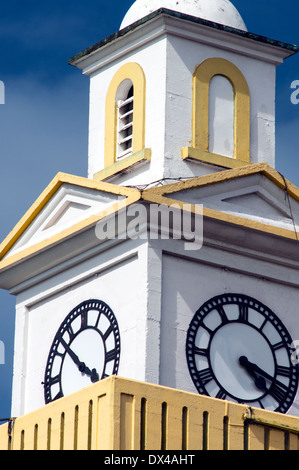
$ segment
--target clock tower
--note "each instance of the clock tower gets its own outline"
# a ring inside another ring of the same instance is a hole
[[[298,378],[296,342],[299,338],[298,242],[299,190],[275,170],[275,76],[277,66],[298,50],[295,46],[249,33],[242,18],[229,0],[136,0],[125,16],[117,32],[71,58],[70,63],[90,78],[88,177],[58,174],[0,246],[0,286],[16,296],[16,322],[12,417],[27,413],[113,374],[279,412],[299,415]]]

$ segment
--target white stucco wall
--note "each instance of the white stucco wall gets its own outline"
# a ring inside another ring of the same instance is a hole
[[[299,317],[298,313],[299,293],[297,286],[299,281],[295,261],[280,259],[279,254],[259,253],[257,245],[252,249],[231,244],[234,236],[232,231],[226,242],[207,244],[200,249],[186,252],[182,240],[130,240],[94,255],[92,258],[59,273],[17,294],[15,347],[12,416],[18,416],[44,406],[44,388],[42,384],[50,348],[59,326],[71,310],[84,300],[94,298],[105,301],[114,312],[118,322],[121,339],[121,351],[118,375],[125,377],[172,387],[197,393],[188,371],[185,349],[187,331],[194,314],[202,304],[214,296],[226,293],[235,293],[248,295],[267,305],[285,325],[293,340],[299,340]],[[288,412],[299,416],[299,398]]]
[[[12,406],[12,416],[18,416],[45,405],[43,383],[46,364],[52,343],[58,329],[63,321],[73,308],[85,300],[96,299],[104,301],[113,311],[118,323],[121,337],[121,356],[118,375],[145,381],[146,310],[147,306],[147,253],[143,246],[139,247],[133,241],[126,245],[127,251],[116,247],[108,254],[96,256],[92,259],[70,269],[17,295],[14,370]]]
[[[145,165],[115,179],[118,184],[139,184],[148,183],[164,177],[180,177],[198,176],[220,170],[219,168],[181,160],[181,148],[190,146],[192,135],[191,131],[192,121],[192,77],[195,67],[207,59],[216,57],[226,59],[236,65],[244,75],[249,87],[251,100],[251,163],[264,161],[274,167],[275,163],[275,65],[269,61],[261,60],[249,56],[241,51],[232,52],[216,44],[212,46],[196,40],[192,40],[176,35],[167,34],[167,36],[160,36],[152,41],[143,43],[119,57],[91,75],[90,92],[89,143],[89,164],[88,175],[92,178],[94,173],[104,168],[105,102],[108,87],[116,71],[127,62],[137,62],[145,72],[146,82],[145,147],[152,150],[151,163]]]
[[[263,267],[257,262],[255,266],[257,276],[250,276],[242,272],[242,266],[238,263],[231,262],[231,266],[227,268],[200,261],[190,261],[169,255],[163,255],[161,343],[160,384],[197,393],[188,371],[185,351],[186,335],[191,319],[202,304],[216,295],[227,293],[236,293],[248,295],[267,305],[276,314],[286,327],[294,341],[299,339],[299,316],[298,312],[299,292],[295,285],[282,284],[280,281],[261,279],[258,267]],[[299,400],[297,392],[297,398],[288,413],[299,416]],[[270,276],[270,266],[265,265],[262,271],[267,270]],[[227,261],[225,253],[223,257],[224,265]],[[275,278],[275,267],[272,273]]]

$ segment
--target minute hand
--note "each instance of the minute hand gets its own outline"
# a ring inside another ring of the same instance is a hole
[[[276,381],[273,376],[270,375],[265,371],[255,364],[253,363],[251,363],[252,369],[258,373],[265,378],[273,382],[274,381]]]
[[[285,387],[283,383],[282,383],[272,376],[258,366],[254,363],[250,362],[247,358],[241,356],[240,361],[242,364],[242,358],[243,360],[245,359],[246,364],[243,364],[245,367],[249,369],[254,373],[254,372],[265,379],[269,380],[270,382],[275,383],[279,386]]]
[[[65,341],[64,341],[62,337],[61,342],[62,344],[73,361],[78,367],[81,372],[85,372],[84,371],[86,367],[84,362],[80,361],[79,357],[78,357]]]
[[[244,367],[247,372],[254,380],[255,386],[260,389],[260,390],[265,391],[267,390],[265,378],[263,377],[261,373],[257,372],[254,367],[255,365],[248,360],[246,356],[241,356],[239,359],[239,363],[240,363],[242,367]]]
[[[86,365],[84,362],[80,361],[79,357],[74,352],[64,340],[62,339],[61,341],[66,350],[76,365],[77,365],[80,372],[89,376],[92,383],[96,382],[99,380],[99,376],[96,370],[97,369],[94,369],[90,370]]]

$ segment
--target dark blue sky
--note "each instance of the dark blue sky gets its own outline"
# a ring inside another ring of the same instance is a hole
[[[129,0],[112,0],[108,2],[100,0],[90,0],[86,2],[75,0],[53,0],[49,2],[33,0],[11,0],[7,2],[0,0],[0,78],[5,84],[5,105],[0,105],[0,151],[1,165],[0,210],[1,217],[0,232],[1,242],[52,179],[60,171],[85,176],[87,172],[88,80],[80,71],[68,65],[68,58],[113,33],[118,29],[124,15],[133,2]],[[290,104],[291,82],[299,79],[299,53],[277,68],[276,132],[277,164],[276,168],[299,187],[298,145],[299,141],[299,105]],[[286,42],[299,45],[297,3],[293,0],[231,0],[242,16],[249,31]],[[15,299],[6,292],[0,290],[0,340],[5,343],[6,365],[0,365],[0,419],[10,416]]]

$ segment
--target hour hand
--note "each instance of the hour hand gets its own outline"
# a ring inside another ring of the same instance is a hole
[[[239,361],[240,365],[245,368],[247,372],[254,380],[255,386],[261,390],[266,391],[267,389],[265,377],[268,378],[270,377],[270,381],[272,378],[255,364],[250,362],[247,358],[246,356],[240,356]]]
[[[91,370],[87,367],[85,363],[81,361],[80,360],[76,353],[72,350],[66,342],[62,339],[61,341],[69,355],[75,364],[77,365],[80,372],[89,376],[92,383],[96,382],[99,380],[99,376],[95,368]]]
[[[84,363],[84,370],[83,372],[90,377],[91,382],[94,383],[98,381],[99,381],[99,375],[94,367],[91,371]]]
[[[84,372],[85,368],[86,367],[84,362],[80,361],[79,357],[76,354],[70,347],[62,338],[61,341],[62,344],[69,355],[75,364],[77,365],[80,372]]]

